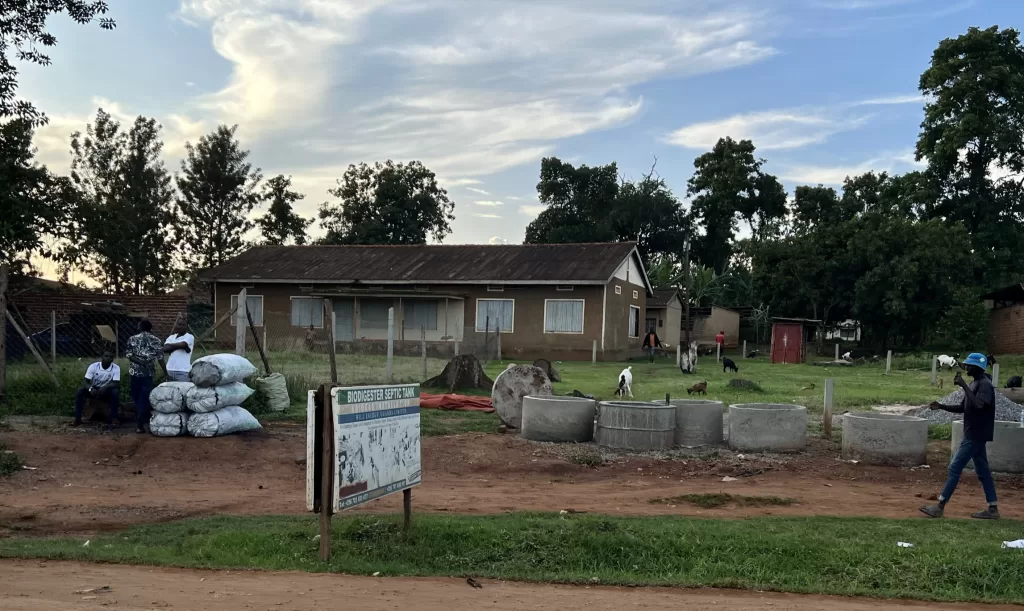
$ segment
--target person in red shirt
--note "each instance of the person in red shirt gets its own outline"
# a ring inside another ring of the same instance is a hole
[[[724,350],[725,334],[723,329],[716,336],[716,343],[720,348],[720,352],[724,354]]]

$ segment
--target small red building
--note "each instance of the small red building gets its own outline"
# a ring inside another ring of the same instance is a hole
[[[791,318],[774,318],[773,322],[770,357],[772,363],[803,363],[806,356],[806,346],[808,341],[812,339],[816,328],[820,321],[807,319]]]

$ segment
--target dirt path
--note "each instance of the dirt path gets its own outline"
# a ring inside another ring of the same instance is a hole
[[[775,611],[867,611],[898,608],[908,611],[930,611],[980,609],[1021,609],[1013,606],[973,605],[948,605],[715,590],[687,590],[644,588],[633,589],[515,584],[484,581],[482,589],[473,589],[462,580],[381,578],[293,573],[221,572],[67,563],[46,563],[22,561],[0,561],[0,607],[8,611],[65,611],[103,609],[145,609],[203,611],[240,611],[279,609],[297,611],[341,608],[374,611],[413,609],[420,611],[483,610],[503,611],[552,610],[620,611],[624,609],[716,611],[770,610]],[[107,593],[74,593],[107,585],[113,589]]]
[[[520,510],[558,511],[562,509],[623,515],[679,514],[724,517],[763,515],[823,515],[909,517],[939,488],[946,474],[942,468],[910,470],[849,464],[838,460],[838,446],[815,440],[808,453],[790,457],[739,457],[725,451],[670,462],[625,456],[596,469],[567,461],[564,447],[532,444],[511,436],[467,435],[423,440],[424,484],[413,492],[417,512],[496,513]],[[115,530],[137,523],[149,523],[216,514],[291,514],[304,512],[304,429],[278,426],[259,434],[210,439],[161,439],[131,434],[62,433],[26,431],[0,433],[0,439],[34,469],[0,480],[0,536]],[[691,493],[719,492],[756,496],[769,495],[796,499],[794,506],[702,508],[683,503],[650,501]],[[1002,477],[997,482],[1005,517],[1024,519],[1024,477]],[[979,485],[967,473],[949,515],[964,518],[982,501]],[[400,496],[369,506],[368,511],[397,511]],[[938,442],[932,465],[943,465],[946,459]]]

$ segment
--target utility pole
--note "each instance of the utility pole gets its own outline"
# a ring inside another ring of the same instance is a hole
[[[689,354],[690,344],[690,330],[691,326],[690,321],[690,241],[687,237],[684,241],[685,260],[684,264],[685,284],[685,349],[687,354]]]

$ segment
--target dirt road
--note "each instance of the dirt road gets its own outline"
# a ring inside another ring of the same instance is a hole
[[[354,577],[297,573],[220,572],[52,562],[0,561],[0,607],[8,611],[67,611],[103,609],[158,609],[164,611],[239,611],[268,610],[309,611],[340,608],[373,611],[412,609],[419,611],[487,610],[498,611],[552,610],[621,611],[625,609],[714,611],[817,611],[824,608],[836,611],[873,611],[898,607],[904,611],[931,611],[981,609],[1018,609],[1022,607],[982,605],[950,605],[715,590],[635,589],[514,584],[484,581],[481,589],[470,588],[463,580]],[[109,585],[112,590],[104,594],[82,591]]]
[[[815,440],[806,454],[787,457],[773,456],[739,457],[724,450],[684,460],[660,461],[626,456],[594,469],[567,461],[564,447],[533,444],[512,436],[464,435],[423,440],[424,484],[413,492],[417,511],[467,513],[573,510],[621,515],[677,514],[722,517],[773,515],[916,516],[917,508],[938,490],[945,476],[942,442],[936,444],[935,468],[915,470],[854,465],[840,461],[838,445]],[[208,439],[161,439],[130,434],[59,433],[23,430],[0,433],[0,439],[34,469],[0,480],[0,536],[117,530],[130,525],[218,514],[291,514],[304,512],[304,428],[275,426],[260,434]],[[769,495],[796,499],[794,506],[702,508],[683,503],[651,501],[685,494],[719,492],[756,496]],[[1001,477],[997,480],[1004,516],[1024,519],[1024,477]],[[961,489],[948,514],[965,518],[983,500],[976,479],[965,473]],[[399,511],[399,497],[372,504],[368,511]]]

